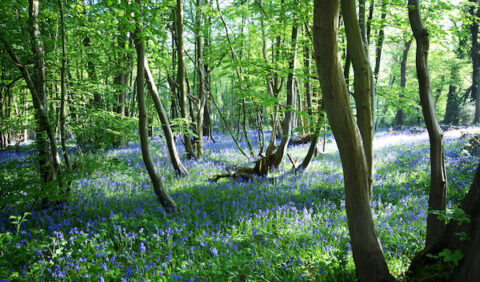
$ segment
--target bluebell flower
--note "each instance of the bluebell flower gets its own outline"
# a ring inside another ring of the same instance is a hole
[[[213,257],[217,257],[218,256],[218,252],[216,248],[214,247],[213,246],[210,250],[210,251],[213,256]]]
[[[142,241],[139,245],[139,247],[140,253],[144,253],[146,250],[146,248],[143,242]]]

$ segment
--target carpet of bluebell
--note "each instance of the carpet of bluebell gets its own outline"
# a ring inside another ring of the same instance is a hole
[[[12,201],[0,209],[0,280],[57,280],[76,281],[83,280],[222,281],[236,280],[309,281],[355,280],[355,271],[350,247],[345,208],[342,170],[335,144],[329,137],[325,152],[321,152],[303,173],[288,173],[292,165],[286,159],[279,170],[272,173],[273,180],[242,181],[223,179],[216,183],[207,181],[215,174],[224,173],[228,164],[252,165],[254,159],[243,158],[229,137],[217,134],[215,143],[205,138],[205,158],[201,160],[183,160],[191,175],[181,178],[175,176],[169,161],[165,145],[160,137],[150,141],[155,164],[168,190],[181,209],[179,213],[167,214],[156,199],[142,160],[138,144],[131,143],[121,148],[98,153],[82,153],[73,149],[73,161],[84,164],[74,169],[71,197],[62,209],[30,210],[30,204]],[[401,279],[414,254],[423,248],[429,184],[429,147],[427,133],[393,132],[383,131],[375,134],[375,179],[372,209],[390,271]],[[469,127],[445,132],[445,154],[449,188],[449,208],[457,205],[469,187],[479,157],[464,150],[470,134],[477,133],[480,129]],[[37,177],[33,154],[0,152],[1,186],[14,188],[2,193],[3,197],[28,198],[36,183],[17,180]],[[292,158],[301,160],[309,148],[308,144],[288,147]],[[185,155],[179,142],[180,155]]]

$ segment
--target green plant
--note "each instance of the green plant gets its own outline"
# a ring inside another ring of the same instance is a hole
[[[438,253],[438,255],[427,254],[427,257],[438,259],[443,258],[443,261],[447,263],[452,263],[456,266],[457,266],[459,261],[463,258],[463,254],[460,250],[456,250],[453,252],[449,249],[444,248],[442,251]]]
[[[24,216],[17,215],[19,216],[10,216],[9,219],[10,219],[12,224],[16,225],[16,235],[18,236],[20,228],[22,224],[23,223],[27,221],[26,217],[32,213],[26,212],[22,215]]]
[[[457,221],[458,225],[460,225],[463,223],[470,223],[470,219],[468,216],[461,208],[456,207],[452,209],[440,210],[435,210],[429,211],[429,213],[437,215],[438,219],[443,221],[448,222],[451,220]]]

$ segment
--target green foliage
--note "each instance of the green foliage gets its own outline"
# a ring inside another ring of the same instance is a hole
[[[135,134],[138,126],[138,122],[136,118],[125,117],[113,112],[100,110],[89,110],[87,115],[82,115],[76,123],[72,125],[73,131],[77,137],[77,144],[83,148],[89,150],[101,150],[117,146],[120,144],[135,140]]]
[[[457,266],[459,261],[463,259],[463,255],[461,251],[456,249],[453,253],[450,249],[443,249],[442,251],[438,253],[438,255],[427,254],[427,258],[428,257],[436,259],[442,259],[443,261],[444,262],[448,264],[449,263],[454,264],[452,265]]]
[[[456,221],[460,226],[463,223],[470,223],[471,221],[467,214],[464,211],[464,210],[458,207],[454,207],[456,208],[452,208],[444,210],[434,210],[430,211],[431,214],[435,214],[439,220],[441,220],[447,222],[448,222],[452,220]]]
[[[15,216],[10,216],[11,223],[16,226],[16,233],[17,237],[19,235],[19,231],[22,224],[23,223],[27,221],[26,217],[32,213],[26,212],[25,212],[22,217],[21,215]]]

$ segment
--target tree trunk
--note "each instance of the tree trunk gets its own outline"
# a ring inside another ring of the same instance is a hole
[[[374,0],[370,0],[369,11],[367,23],[366,39],[367,45],[369,45],[371,36],[371,29],[373,17],[375,5],[375,1]]]
[[[401,67],[400,78],[400,85],[401,91],[405,91],[406,83],[406,69],[408,57],[409,50],[413,39],[409,39],[409,40],[405,42],[404,48],[402,54],[402,58],[400,66]],[[402,126],[404,125],[403,114],[403,109],[400,107],[397,111],[395,119],[395,126]],[[398,95],[401,100],[404,96],[402,92]]]
[[[308,130],[309,134],[315,131],[313,127],[314,125],[312,95],[311,90],[310,75],[311,61],[310,42],[304,41],[304,77],[304,87],[306,100],[306,104],[308,116],[307,120],[308,120],[307,127],[308,125]],[[305,24],[304,33],[307,33],[308,24]]]
[[[95,65],[93,61],[94,52],[91,51],[91,41],[90,36],[86,35],[83,40],[83,44],[85,48],[87,58],[87,70],[89,81],[90,79],[92,84],[97,82],[97,77]],[[94,89],[93,92],[93,107],[98,110],[101,106],[101,97],[97,89]],[[88,18],[86,10],[86,7],[84,7],[84,13],[87,18]]]
[[[40,175],[45,183],[57,178],[59,189],[62,185],[60,163],[60,159],[57,151],[54,134],[52,129],[50,123],[46,106],[47,104],[47,98],[45,94],[45,69],[43,48],[38,24],[39,4],[39,0],[30,0],[28,9],[30,26],[30,32],[33,56],[35,61],[33,76],[20,61],[12,48],[0,32],[0,41],[2,41],[10,57],[19,69],[32,95],[32,99],[35,112],[35,117],[37,126],[36,131],[36,143],[40,168]]]
[[[460,102],[458,98],[457,97],[457,91],[455,86],[454,85],[450,85],[449,87],[449,91],[447,95],[447,101],[444,119],[443,122],[445,124],[449,124],[458,125],[459,121],[458,114]]]
[[[362,281],[383,281],[394,280],[389,272],[375,227],[373,220],[369,202],[370,175],[361,136],[353,116],[346,85],[338,57],[337,29],[338,25],[339,0],[314,0],[314,37],[315,57],[317,64],[317,69],[320,79],[325,107],[331,128],[339,149],[344,175],[346,199],[346,209],[352,248],[358,279]]]
[[[462,209],[470,220],[461,222],[454,220],[450,220],[444,231],[435,242],[416,255],[411,264],[408,271],[409,279],[426,280],[425,276],[431,280],[466,281],[480,281],[480,258],[478,250],[480,249],[480,165],[479,165],[474,176],[470,189],[460,205],[460,209]],[[463,257],[452,271],[451,267],[439,265],[440,262],[428,255],[431,254],[436,255],[444,249],[448,249],[453,253],[458,250],[462,253]],[[467,240],[461,240],[460,234],[467,238]]]
[[[368,53],[368,47],[366,39],[366,9],[365,4],[366,6],[366,0],[359,0],[358,22],[360,30],[360,33],[362,41],[364,44],[365,48],[367,51]],[[342,5],[344,5],[343,2]],[[355,2],[354,5],[356,5]],[[343,15],[344,17],[346,16],[344,15]],[[347,25],[347,23],[344,24]]]
[[[198,109],[196,119],[196,126],[198,138],[197,149],[197,157],[202,159],[203,155],[203,134],[204,122],[205,106],[207,102],[206,76],[203,61],[203,49],[202,26],[203,12],[202,14],[203,5],[202,0],[196,0],[196,9],[195,20],[196,24],[195,31],[195,40],[197,55],[197,60],[198,86],[198,100],[199,98]]]
[[[355,1],[351,0],[341,0],[347,39],[347,44],[349,53],[354,69],[354,95],[357,111],[357,122],[362,138],[369,176],[368,179],[369,186],[368,190],[371,199],[372,194],[373,176],[373,127],[372,100],[374,96],[373,74],[372,74],[366,49],[362,40],[362,36],[357,19],[355,8]]]
[[[475,106],[474,123],[480,123],[480,46],[478,40],[479,27],[480,7],[479,8],[480,2],[479,0],[469,0],[472,4],[469,10],[472,22],[470,28],[472,39],[471,55],[473,68],[472,77],[472,85],[473,83],[472,92],[472,96],[475,100]]]
[[[71,168],[69,158],[66,146],[65,127],[65,120],[66,86],[66,66],[67,60],[65,32],[64,15],[62,0],[58,0],[60,12],[62,47],[61,83],[61,95],[60,118],[60,131],[61,145],[64,157],[65,163],[69,171]]]
[[[176,173],[180,175],[188,175],[188,172],[181,162],[176,147],[171,129],[168,118],[159,96],[158,91],[148,65],[148,61],[146,57],[145,58],[144,67],[147,84],[159,118],[161,122],[162,129],[164,133],[169,154],[173,167]]]
[[[435,107],[432,96],[431,83],[428,67],[429,35],[422,21],[420,13],[418,0],[408,0],[408,11],[409,19],[413,34],[417,45],[416,56],[416,66],[422,110],[426,126],[429,134],[430,146],[431,178],[431,182],[428,212],[437,211],[444,211],[446,207],[447,182],[444,162],[443,141],[443,134],[437,119],[436,114]],[[445,223],[437,218],[435,214],[429,213],[427,219],[426,247],[434,242],[436,236],[442,233],[445,227]]]
[[[184,50],[183,33],[184,29],[183,16],[183,0],[177,0],[176,5],[175,28],[176,26],[177,52],[178,56],[177,83],[179,92],[180,100],[180,110],[182,118],[186,121],[188,121],[187,104],[187,99],[185,81],[185,73]],[[195,155],[189,133],[184,133],[184,141],[186,153],[188,158],[194,158]],[[189,126],[188,122],[185,126]]]
[[[259,175],[266,175],[271,168],[278,168],[280,165],[286,153],[288,144],[290,140],[292,131],[292,124],[296,102],[295,102],[296,94],[295,96],[294,75],[296,62],[297,52],[298,22],[296,13],[294,15],[294,21],[291,36],[291,52],[288,60],[289,70],[287,78],[287,83],[286,88],[287,96],[285,117],[282,124],[282,138],[281,142],[274,153],[270,155],[267,154],[266,158],[261,159],[257,161],[255,170],[257,171]]]
[[[137,97],[139,112],[139,132],[142,158],[151,180],[156,195],[158,199],[167,212],[174,212],[178,211],[177,205],[169,195],[164,187],[161,179],[158,175],[155,170],[154,164],[151,158],[149,150],[147,128],[147,112],[144,91],[145,58],[144,53],[144,40],[141,36],[142,32],[140,25],[141,23],[137,22],[137,27],[135,31],[135,45],[137,53]],[[138,4],[141,5],[141,0],[137,0]],[[141,18],[138,14],[137,16],[137,21]]]
[[[382,0],[381,13],[380,20],[381,18],[381,23],[376,44],[375,51],[376,52],[375,57],[374,77],[376,84],[378,81],[378,76],[380,69],[382,53],[385,34],[384,31],[386,14],[387,10],[387,1],[389,0]]]

